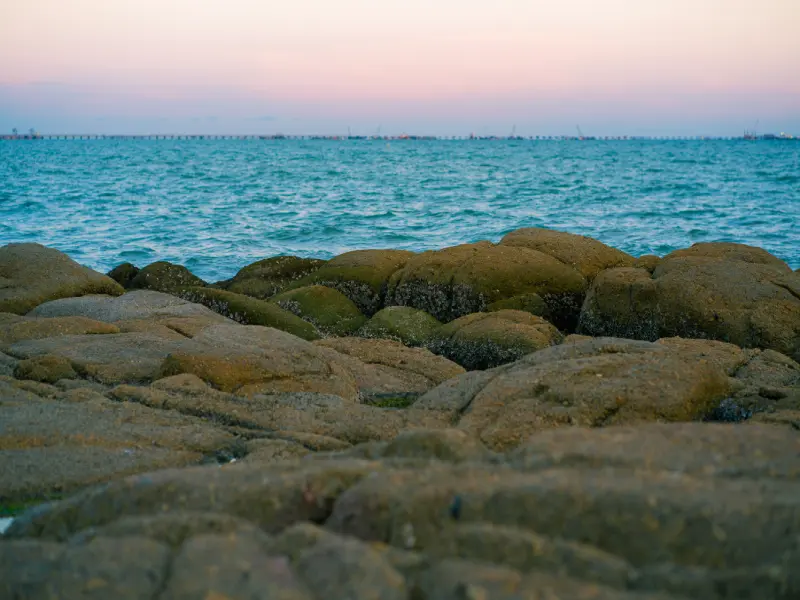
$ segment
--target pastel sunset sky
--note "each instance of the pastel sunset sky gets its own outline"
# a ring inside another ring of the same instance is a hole
[[[673,135],[705,134],[736,135],[759,122],[759,131],[800,133],[800,0],[0,0],[0,131],[36,129],[42,132],[109,133],[181,132],[192,133],[336,133],[373,134],[380,125],[382,133],[509,134],[513,125],[520,135],[574,133],[577,123],[587,135],[636,134]]]

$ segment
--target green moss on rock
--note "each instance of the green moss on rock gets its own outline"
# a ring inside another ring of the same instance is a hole
[[[324,260],[291,256],[278,256],[260,260],[244,267],[231,279],[215,283],[214,287],[262,299],[267,299],[283,291],[293,283],[315,271],[327,263]]]
[[[140,270],[130,282],[129,289],[149,289],[173,294],[187,287],[205,286],[206,282],[193,274],[184,266],[170,263],[166,261],[158,261],[147,266]]]
[[[366,320],[354,303],[342,293],[332,288],[319,285],[313,285],[283,292],[273,297],[270,302],[275,304],[314,325],[319,331],[329,335],[342,336],[351,334],[364,324]]]
[[[140,271],[140,269],[131,263],[126,262],[119,265],[107,273],[107,276],[114,280],[125,288],[128,289],[131,283]]]
[[[409,346],[420,346],[427,342],[442,324],[432,316],[424,311],[406,306],[391,306],[383,309],[377,313],[359,330],[358,335],[362,337],[396,339]]]
[[[314,326],[286,310],[276,304],[223,290],[199,287],[191,287],[181,291],[180,296],[188,301],[202,304],[220,314],[240,323],[252,325],[259,325],[282,330],[307,340],[319,339],[320,335]]]

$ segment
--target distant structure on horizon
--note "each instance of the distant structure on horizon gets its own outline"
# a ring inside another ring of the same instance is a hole
[[[42,134],[31,128],[27,134],[20,134],[15,127],[10,134],[0,134],[0,140],[328,140],[332,141],[355,140],[370,140],[391,141],[414,140],[430,141],[434,140],[449,141],[469,140],[538,141],[708,141],[715,140],[719,141],[746,140],[753,141],[800,140],[800,136],[783,133],[777,134],[757,134],[755,130],[745,130],[742,136],[585,136],[578,125],[576,127],[578,135],[543,136],[545,135],[525,136],[515,135],[516,125],[509,136],[476,136],[473,132],[466,136],[439,136],[402,134],[398,135],[380,135],[380,130],[374,135],[288,135],[279,133],[266,135],[254,134],[75,134]]]

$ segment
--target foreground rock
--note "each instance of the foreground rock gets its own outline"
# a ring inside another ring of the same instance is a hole
[[[770,348],[800,361],[800,278],[784,263],[761,249],[731,243],[704,243],[667,255],[651,274],[644,269],[628,268],[611,269],[599,274],[586,297],[580,317],[580,331],[592,335],[606,335],[649,340],[672,336],[718,339],[744,347]]]
[[[129,598],[151,598],[155,588],[170,597],[229,598],[521,598],[696,599],[751,598],[793,599],[800,591],[797,537],[800,533],[800,471],[797,466],[800,436],[786,427],[695,424],[660,424],[599,430],[572,429],[539,434],[511,455],[501,457],[480,449],[469,436],[427,433],[374,451],[371,461],[327,454],[269,464],[257,463],[169,470],[130,477],[20,515],[0,544],[0,580],[4,593],[42,599],[55,586],[105,594],[125,592]]]
[[[200,419],[169,411],[156,410],[133,404],[113,402],[99,393],[88,388],[66,390],[44,385],[38,386],[36,394],[15,386],[13,381],[0,380],[0,461],[3,465],[0,481],[0,505],[21,503],[67,493],[91,484],[127,474],[163,468],[198,464],[233,445],[234,436]]]
[[[279,294],[272,297],[270,301],[293,314],[312,324],[316,329],[324,334],[338,336],[352,334],[367,321],[354,303],[342,293],[332,288],[317,285],[293,289]]]
[[[383,338],[397,340],[408,346],[421,346],[430,340],[442,324],[426,312],[409,307],[401,306],[389,306],[376,313],[358,332],[359,337],[372,338]]]
[[[462,416],[458,426],[477,435],[491,448],[503,450],[516,446],[537,431],[567,426],[596,427],[652,421],[690,421],[704,417],[729,395],[732,385],[724,370],[709,360],[697,360],[694,354],[680,352],[662,345],[629,340],[596,338],[576,341],[536,352],[516,362],[487,371],[464,374],[434,389],[415,403],[414,407],[441,410],[457,410]]]
[[[0,312],[24,314],[40,304],[54,299],[91,294],[119,295],[123,293],[123,288],[109,277],[80,265],[61,252],[38,244],[25,243],[23,244],[10,244],[0,247]]]

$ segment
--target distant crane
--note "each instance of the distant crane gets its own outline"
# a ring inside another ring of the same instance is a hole
[[[580,128],[579,125],[576,125],[576,128],[579,135],[579,140],[584,140],[585,137]]]
[[[15,136],[19,135],[18,134],[18,130],[16,127],[12,129],[12,134]]]
[[[516,125],[513,125],[511,133],[509,137],[514,139],[516,130]]]

